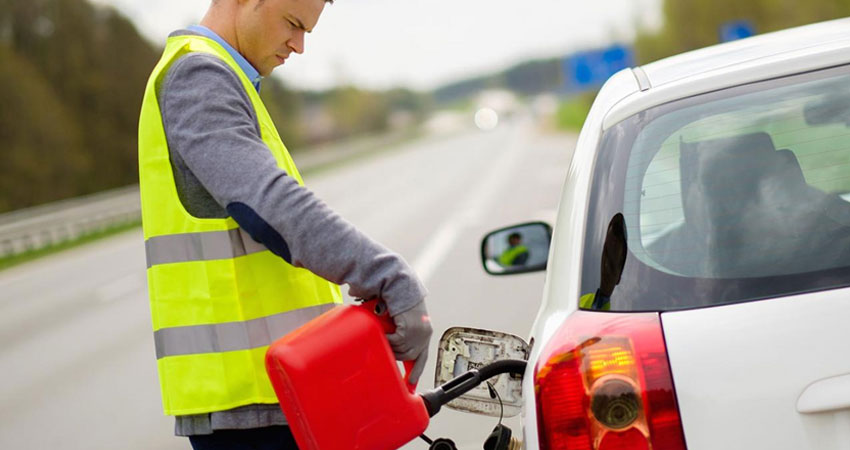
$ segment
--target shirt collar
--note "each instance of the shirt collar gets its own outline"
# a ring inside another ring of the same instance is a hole
[[[238,65],[254,86],[259,93],[260,88],[260,83],[263,77],[259,73],[244,56],[237,51],[228,43],[212,30],[202,25],[193,25],[186,28],[189,30],[211,39],[219,44],[231,55]]]

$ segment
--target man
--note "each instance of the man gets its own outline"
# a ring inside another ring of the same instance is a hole
[[[594,292],[580,296],[580,309],[610,311],[611,305],[610,301],[616,286],[620,283],[622,274],[625,266],[628,254],[627,231],[624,217],[622,213],[616,213],[608,225],[601,258],[600,287]]]
[[[424,302],[425,288],[402,258],[377,244],[339,217],[305,187],[258,94],[260,81],[292,54],[304,52],[304,36],[314,28],[327,0],[214,0],[200,26],[173,32],[147,86],[140,119],[140,181],[152,316],[158,366],[165,414],[176,416],[175,434],[189,437],[193,448],[296,448],[264,369],[263,355],[271,342],[342,301],[337,284],[347,283],[354,298],[384,298],[398,330],[388,338],[398,360],[417,360],[410,379],[418,380],[426,360],[431,328]]]
[[[529,249],[524,245],[522,245],[522,237],[520,233],[514,232],[507,237],[508,247],[499,257],[499,263],[504,267],[513,267],[525,265],[529,256]]]

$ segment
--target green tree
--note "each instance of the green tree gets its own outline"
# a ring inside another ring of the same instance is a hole
[[[400,88],[396,88],[385,92],[384,94],[387,105],[391,112],[396,112],[401,111],[410,113],[415,119],[420,120],[424,118],[433,108],[433,99],[428,95],[408,89]]]
[[[1,0],[0,5],[0,40],[3,46],[3,67],[5,75],[15,78],[9,71],[18,70],[29,74],[18,73],[15,77],[32,81],[13,79],[5,83],[2,129],[16,129],[15,143],[4,143],[3,159],[14,159],[18,168],[4,177],[4,184],[17,186],[38,181],[27,195],[18,195],[5,186],[0,192],[0,210],[13,209],[133,183],[137,181],[137,129],[138,113],[147,77],[157,58],[157,51],[141,37],[130,22],[110,8],[95,7],[82,0]],[[38,155],[39,164],[28,165],[27,155]],[[56,172],[47,161],[65,162]],[[13,103],[27,98],[27,106]]]
[[[274,78],[268,78],[263,81],[261,88],[261,97],[285,144],[290,148],[297,148],[304,144],[305,139],[301,119],[301,113],[304,101],[301,95],[294,91],[289,89],[281,82]]]
[[[388,129],[389,107],[384,97],[379,94],[349,86],[332,90],[327,96],[327,107],[336,127],[338,136],[350,136],[354,134],[379,132]]]
[[[85,0],[0,0],[0,182],[0,212],[136,183],[138,179],[137,156],[138,116],[147,79],[159,56],[159,51],[141,37],[130,21],[109,7],[94,6]],[[292,148],[315,144],[308,141],[308,128],[321,121],[314,139],[346,138],[356,134],[379,132],[388,129],[390,112],[398,110],[411,112],[417,119],[423,117],[430,107],[427,96],[403,89],[379,92],[346,87],[319,93],[293,91],[274,78],[263,82],[262,97],[285,142]],[[336,130],[325,131],[327,122]],[[311,122],[304,119],[309,108]]]
[[[0,106],[0,170],[0,212],[35,204],[49,199],[71,196],[76,192],[76,174],[87,171],[92,165],[91,158],[84,154],[67,150],[80,148],[81,138],[77,124],[68,110],[58,99],[55,92],[38,70],[25,60],[17,56],[6,45],[0,45]]]

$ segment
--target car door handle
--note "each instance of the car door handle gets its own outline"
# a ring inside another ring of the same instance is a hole
[[[845,409],[850,409],[850,374],[846,374],[816,381],[807,386],[798,399],[797,404],[797,411],[804,414],[811,414],[827,412]]]

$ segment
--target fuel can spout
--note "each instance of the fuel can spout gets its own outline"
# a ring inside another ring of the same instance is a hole
[[[434,416],[440,411],[442,406],[471,390],[490,378],[504,373],[508,373],[520,375],[524,374],[527,364],[526,360],[510,359],[505,359],[488,364],[480,368],[467,371],[444,384],[424,393],[420,394],[430,418]]]

